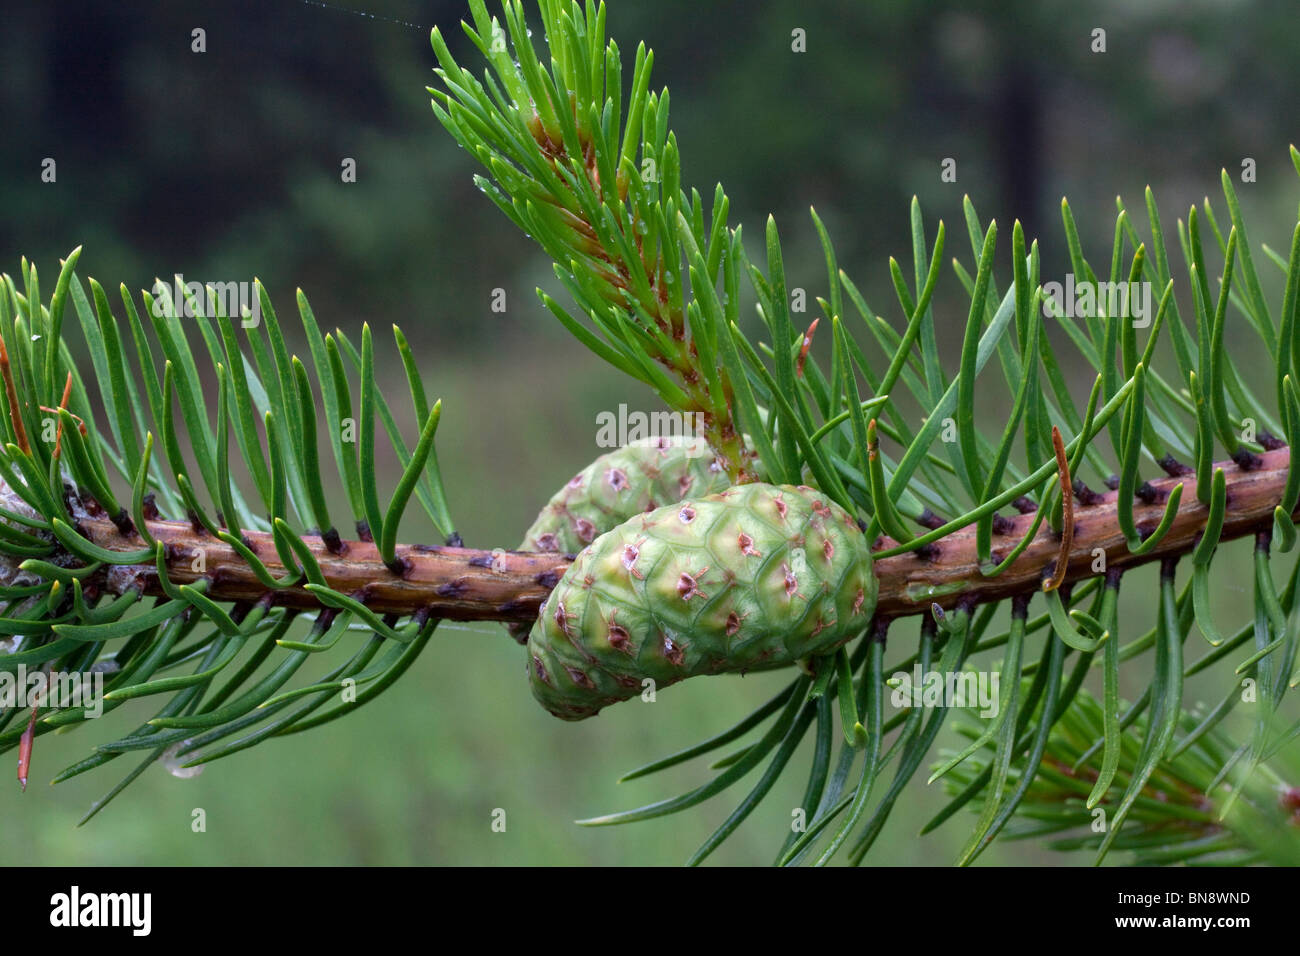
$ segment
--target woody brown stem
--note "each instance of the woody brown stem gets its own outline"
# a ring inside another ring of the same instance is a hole
[[[378,613],[406,615],[422,611],[435,618],[529,622],[570,563],[565,555],[446,547],[398,546],[402,575],[388,570],[372,543],[348,541],[339,555],[311,536],[307,540],[331,588],[353,596]],[[935,602],[945,609],[962,603],[980,603],[1037,592],[1047,570],[1056,566],[1062,538],[1045,527],[1000,576],[986,577],[978,566],[974,526],[948,534],[923,551],[879,559],[874,566],[880,585],[877,615],[886,619],[924,612]],[[1163,540],[1145,555],[1131,555],[1118,522],[1114,491],[1074,509],[1073,538],[1062,584],[1096,576],[1095,565],[1113,571],[1185,554],[1197,544],[1209,511],[1197,498],[1194,477],[1152,479],[1134,510],[1135,523],[1147,535],[1159,524],[1169,492],[1181,480],[1185,486],[1178,512]],[[232,548],[181,521],[149,521],[149,531],[167,546],[168,575],[176,585],[208,579],[208,596],[217,601],[252,602],[264,597],[266,589]],[[1223,541],[1269,530],[1289,472],[1289,448],[1283,447],[1260,454],[1248,469],[1232,461],[1219,463],[1227,478],[1227,511],[1221,536]],[[97,577],[95,584],[113,594],[136,588],[151,596],[163,593],[153,565],[115,566]],[[107,517],[82,517],[79,531],[98,545],[113,550],[139,550],[142,541],[133,533],[125,536]],[[1003,520],[993,543],[1009,553],[1034,519],[1030,513]],[[276,577],[285,573],[269,533],[247,532],[247,542]],[[274,602],[303,609],[320,606],[315,596],[299,586],[274,591]],[[892,540],[881,538],[875,549],[894,547]],[[1104,565],[1096,565],[1099,551],[1105,556]]]

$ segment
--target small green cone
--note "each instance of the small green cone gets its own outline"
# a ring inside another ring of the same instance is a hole
[[[715,464],[715,455],[702,439],[688,436],[657,439],[631,444],[597,458],[553,495],[524,536],[519,550],[568,553],[575,553],[593,542],[596,537],[635,515],[693,496],[703,496],[724,490],[731,483],[725,471]]]
[[[774,668],[829,651],[864,630],[874,611],[878,590],[867,542],[853,517],[813,488],[752,483],[689,499],[632,518],[594,540],[575,560],[546,601],[528,639],[528,671],[534,695],[550,713],[570,721],[592,716],[606,705],[642,694],[649,679],[657,689],[695,675]]]
[[[629,518],[690,496],[703,496],[725,490],[731,482],[726,472],[717,464],[712,450],[700,437],[676,436],[633,443],[597,458],[554,494],[527,531],[518,550],[575,554],[602,535]],[[508,625],[508,631],[523,644],[531,624]]]

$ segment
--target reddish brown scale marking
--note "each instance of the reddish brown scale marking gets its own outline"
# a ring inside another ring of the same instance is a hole
[[[553,616],[554,621],[561,631],[566,637],[570,636],[568,628],[568,623],[567,614],[564,607],[563,601],[557,601],[555,610]]]
[[[797,578],[788,564],[789,563],[782,563],[782,572],[784,576],[784,582],[787,599],[792,598],[795,596],[806,599],[798,590],[798,583]]]
[[[761,552],[757,551],[753,546],[754,542],[752,537],[742,531],[738,536],[738,545],[742,554],[749,556],[761,557]]]
[[[578,538],[585,543],[591,543],[596,536],[596,529],[593,523],[586,519],[580,518],[574,520],[574,529]]]
[[[823,622],[822,618],[819,616],[817,624],[810,634],[810,639],[814,638],[824,630],[835,625],[836,621],[833,619],[829,622]]]
[[[629,487],[629,482],[626,473],[620,469],[614,468],[609,468],[605,474],[605,480],[615,492],[621,492],[625,490]]]
[[[742,616],[733,611],[729,613],[726,621],[725,630],[726,637],[730,637],[739,631],[744,619],[748,614]]]
[[[832,562],[835,551],[834,543],[828,538],[823,541],[822,549],[825,560],[829,563]]]
[[[852,607],[852,612],[855,616],[860,614],[865,600],[865,593],[863,588],[859,588],[855,597]]]
[[[532,661],[537,678],[544,683],[550,685],[551,682],[544,666],[540,658],[534,655]]]
[[[594,685],[586,673],[576,668],[567,666],[565,668],[571,679],[576,685],[590,689],[594,689]]]
[[[778,513],[783,521],[786,517],[788,508],[780,494],[778,494],[773,500]]]
[[[624,567],[632,576],[638,579],[642,579],[643,575],[637,570],[635,566],[640,554],[640,547],[644,540],[629,544],[624,546],[621,560]]]
[[[707,600],[708,595],[699,590],[697,581],[709,570],[707,566],[694,575],[684,572],[680,575],[677,587],[678,592],[683,601],[688,601],[695,595]]]
[[[679,491],[681,497],[685,497],[688,493],[694,481],[693,476],[687,475],[683,475],[678,479]]]
[[[630,651],[630,635],[627,629],[616,623],[615,617],[617,612],[611,612],[607,625],[607,640],[611,646],[621,651]]]
[[[694,508],[686,506],[679,510],[678,517],[681,522],[688,524],[696,518],[697,514]]]
[[[577,473],[568,483],[568,487],[573,488],[580,488],[583,483],[584,477],[583,473]]]
[[[663,635],[663,648],[665,656],[674,666],[680,667],[684,665],[685,648],[675,642],[667,635]]]

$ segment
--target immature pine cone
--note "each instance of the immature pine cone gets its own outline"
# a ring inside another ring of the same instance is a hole
[[[715,463],[715,455],[701,437],[666,437],[629,445],[598,457],[554,494],[527,531],[518,550],[575,553],[593,542],[596,537],[631,517],[690,496],[703,496],[724,490],[730,483],[726,472]]]
[[[754,483],[736,486],[718,494],[690,498],[630,519],[594,540],[575,560],[544,604],[528,639],[528,672],[534,695],[550,713],[571,721],[591,716],[608,704],[640,695],[648,677],[658,689],[696,674],[736,672],[777,667],[832,650],[866,628],[876,605],[877,587],[867,543],[853,517],[813,488]]]
[[[575,553],[627,519],[689,496],[703,496],[724,490],[731,482],[704,439],[688,436],[672,436],[631,444],[597,458],[555,493],[528,529],[518,550]],[[529,624],[510,624],[507,629],[521,644],[526,640]]]

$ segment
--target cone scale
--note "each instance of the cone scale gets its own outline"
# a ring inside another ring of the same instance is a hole
[[[594,460],[553,495],[525,534],[518,551],[576,553],[600,536],[630,518],[691,495],[707,495],[725,490],[731,481],[702,437],[672,436],[631,443]],[[506,627],[519,643],[525,643],[530,623],[512,623]]]
[[[562,487],[545,506],[526,533],[518,551],[575,553],[593,542],[598,535],[637,515],[690,496],[702,496],[722,491],[730,484],[727,474],[717,463],[714,453],[700,437],[665,437],[628,445],[596,459]]]

